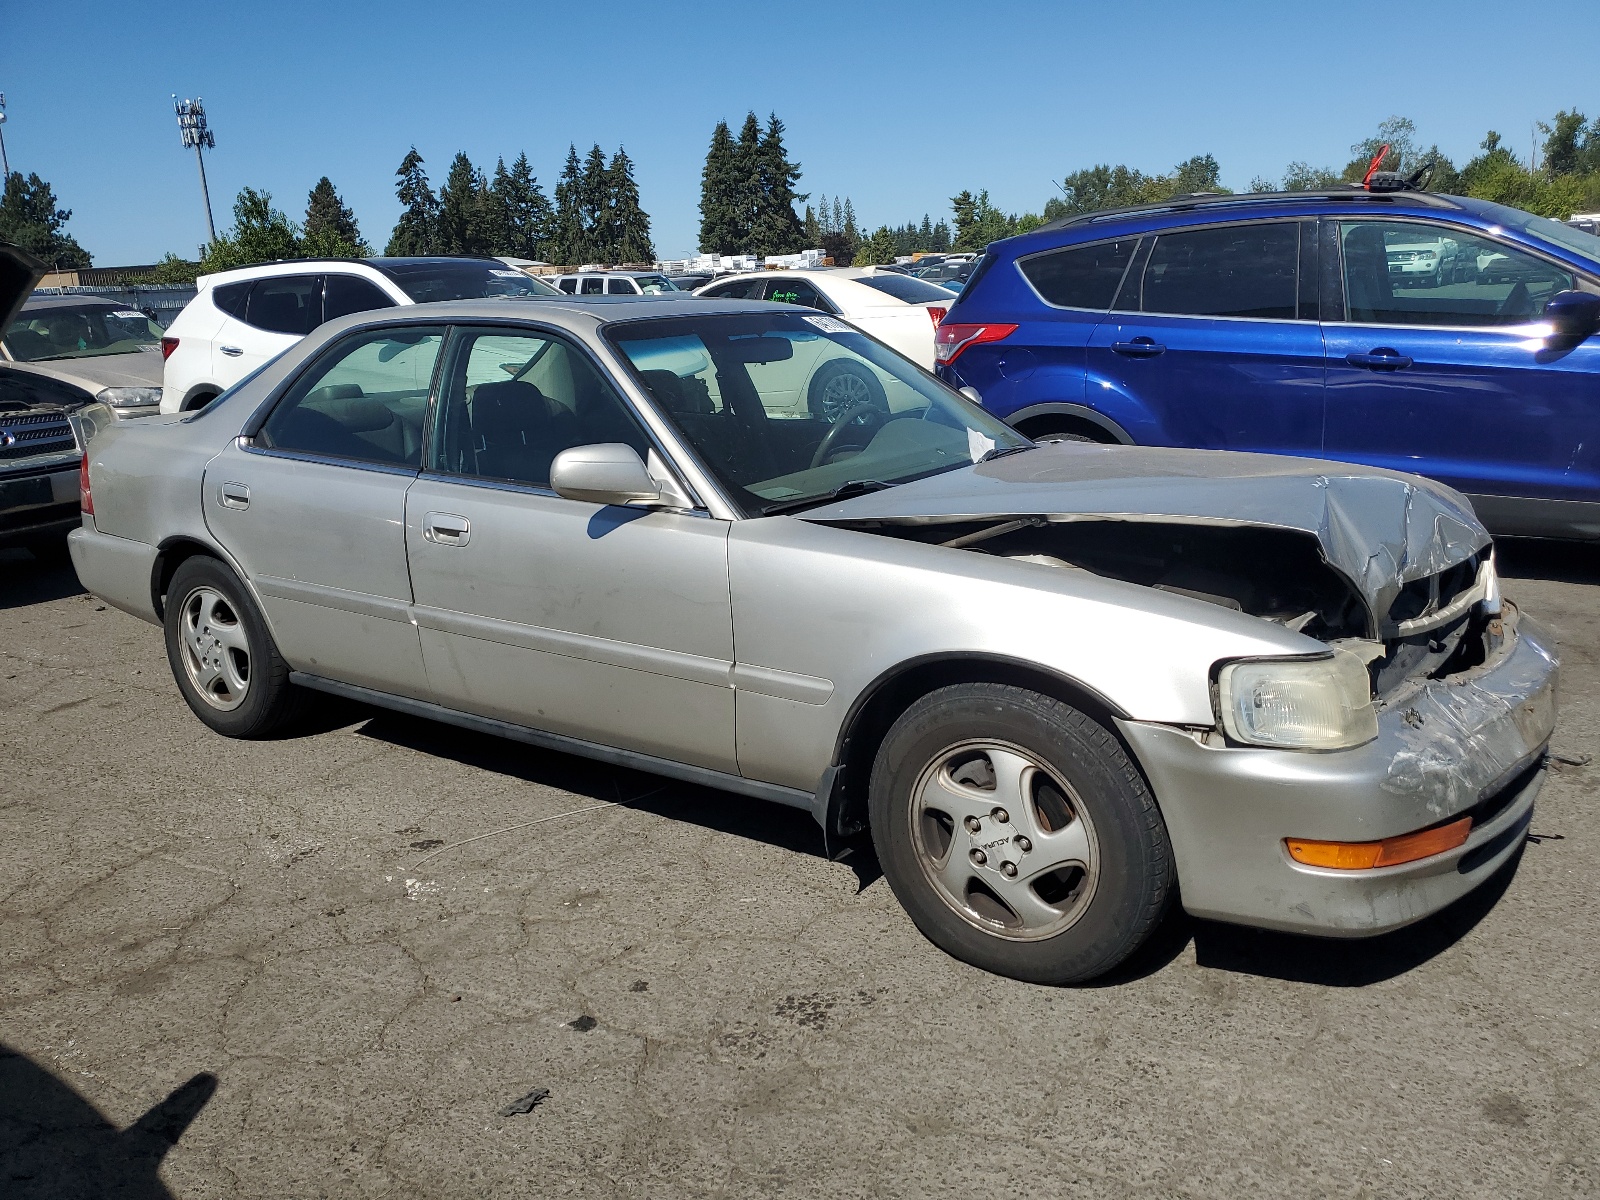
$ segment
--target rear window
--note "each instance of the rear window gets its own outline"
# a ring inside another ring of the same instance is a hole
[[[1069,247],[1032,256],[1018,262],[1022,273],[1047,302],[1058,307],[1108,310],[1139,240],[1131,237],[1108,242]],[[968,286],[969,292],[976,282],[975,278]]]
[[[952,298],[951,292],[932,283],[906,275],[886,273],[860,277],[855,281],[897,299],[913,304],[936,303],[948,303]]]
[[[556,295],[557,290],[519,270],[497,262],[469,261],[451,262],[386,263],[381,268],[415,303],[504,297],[517,298]]]

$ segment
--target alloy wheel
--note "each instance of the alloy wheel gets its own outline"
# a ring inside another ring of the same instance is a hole
[[[251,663],[248,637],[238,614],[225,596],[211,587],[198,587],[183,600],[179,616],[179,630],[182,662],[189,681],[209,706],[224,711],[233,710],[244,702],[249,687]]]
[[[821,415],[830,424],[836,421],[854,405],[868,401],[871,397],[866,380],[853,371],[839,371],[823,385],[820,401]]]

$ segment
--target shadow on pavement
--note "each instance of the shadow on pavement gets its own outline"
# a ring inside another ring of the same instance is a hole
[[[1600,584],[1600,545],[1535,539],[1497,538],[1495,544],[1497,571],[1502,577],[1516,579],[1537,579],[1576,584]]]
[[[207,1072],[195,1075],[121,1132],[86,1099],[31,1059],[0,1043],[0,1191],[10,1200],[71,1200],[114,1196],[134,1200],[167,1200],[172,1195],[157,1176],[162,1160],[216,1091],[217,1078]]]
[[[632,808],[785,849],[819,856],[824,852],[820,831],[810,815],[797,809],[540,748],[420,718],[385,712],[375,716],[357,731],[361,735],[544,786],[556,788],[599,801],[620,801]],[[858,879],[876,866],[857,865]]]
[[[50,563],[36,559],[29,551],[18,549],[0,550],[0,609],[18,608],[86,593],[69,562]]]

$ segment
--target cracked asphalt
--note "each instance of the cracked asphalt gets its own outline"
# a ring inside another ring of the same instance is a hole
[[[213,1197],[870,1197],[935,1195],[1575,1197],[1600,1195],[1600,834],[1594,765],[1563,765],[1548,780],[1521,861],[1452,911],[1372,943],[1321,942],[1174,918],[1129,970],[1099,986],[1057,991],[990,977],[948,959],[918,936],[870,862],[828,862],[805,815],[357,707],[332,708],[303,736],[265,743],[227,742],[190,717],[169,676],[158,631],[82,595],[70,570],[46,569],[18,550],[0,558],[0,1194]],[[1597,750],[1600,550],[1515,543],[1500,549],[1508,594],[1558,632],[1565,674],[1555,751],[1575,762]]]

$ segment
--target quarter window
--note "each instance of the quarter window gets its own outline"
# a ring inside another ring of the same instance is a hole
[[[361,332],[345,340],[291,388],[266,421],[256,441],[266,448],[413,467],[419,467],[424,417],[435,364],[444,335],[443,329],[410,327]]]
[[[820,295],[817,289],[807,281],[796,279],[767,280],[766,299],[771,301],[796,305],[827,311],[832,311]]]
[[[1023,274],[1046,301],[1055,306],[1105,311],[1109,309],[1137,243],[1137,237],[1083,246],[1075,246],[1032,256],[1019,263]],[[975,277],[967,286],[969,292],[976,282]]]
[[[213,287],[212,294],[213,302],[217,308],[231,316],[242,320],[245,316],[246,304],[252,281],[245,281],[219,285]]]
[[[1457,326],[1491,326],[1536,320],[1551,294],[1574,287],[1574,275],[1510,245],[1448,227],[1396,221],[1341,222],[1340,245],[1349,322],[1367,324]]]
[[[263,330],[299,336],[307,334],[322,321],[321,275],[316,275],[270,277],[257,280],[250,292],[245,320],[249,324]]]
[[[1299,250],[1299,224],[1294,222],[1263,222],[1251,224],[1193,229],[1158,236],[1142,278],[1140,312],[1263,319],[1296,319],[1297,313]]]
[[[455,342],[434,435],[430,470],[548,487],[551,461],[564,449],[597,443],[618,442],[630,445],[643,456],[649,451],[649,440],[624,401],[588,358],[559,337],[469,330]]]

